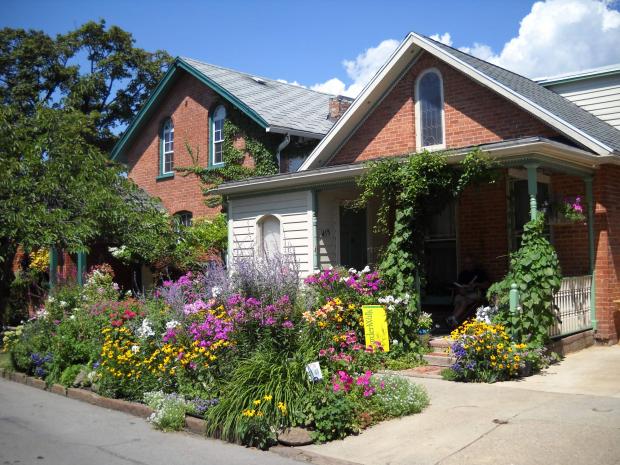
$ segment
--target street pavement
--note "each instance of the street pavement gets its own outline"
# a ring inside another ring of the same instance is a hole
[[[300,463],[269,452],[264,452],[184,433],[165,433],[154,430],[145,420],[123,413],[106,409],[5,380],[0,378],[0,464],[41,465],[177,465],[210,464],[243,465],[247,464],[266,465],[297,465]]]
[[[583,464],[620,465],[620,346],[591,348],[571,355],[545,373],[519,381],[491,384],[469,384],[418,378],[409,380],[426,386],[431,398],[431,405],[421,414],[381,423],[356,436],[322,445],[313,445],[300,448],[307,455],[297,457],[317,464],[352,463],[375,465],[419,464],[454,465],[502,464],[507,465],[579,465]],[[263,452],[183,433],[160,433],[142,419],[59,396],[30,387],[0,379],[0,464],[100,465],[117,464],[150,465],[167,464],[255,464],[292,465],[299,462],[268,452]]]
[[[419,464],[464,465],[473,464],[555,465],[579,465],[583,464],[620,465],[620,346],[608,347],[595,347],[570,355],[543,375],[537,375],[522,381],[491,384],[454,383],[442,380],[417,378],[410,380],[426,387],[431,397],[431,405],[420,414],[379,424],[355,436],[323,445],[306,446],[301,449],[326,456],[369,465],[396,464],[415,465]]]

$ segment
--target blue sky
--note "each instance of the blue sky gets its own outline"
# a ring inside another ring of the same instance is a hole
[[[0,26],[41,29],[51,34],[66,32],[89,20],[103,19],[133,33],[138,46],[151,50],[163,48],[173,55],[185,55],[212,63],[268,77],[296,81],[306,86],[319,85],[330,80],[346,92],[351,84],[360,83],[387,57],[397,42],[412,30],[426,35],[439,34],[455,47],[467,47],[470,52],[513,68],[530,65],[510,62],[511,57],[520,56],[523,63],[542,62],[538,68],[528,70],[529,74],[548,74],[620,61],[620,54],[612,52],[574,62],[567,59],[553,68],[546,56],[532,58],[522,57],[521,49],[536,46],[541,32],[520,31],[520,21],[533,17],[533,27],[546,31],[550,26],[556,32],[546,48],[553,50],[574,35],[570,29],[575,22],[573,18],[560,28],[557,24],[563,16],[577,15],[578,19],[608,32],[610,23],[612,32],[603,44],[593,44],[599,48],[610,48],[617,38],[614,49],[620,49],[620,14],[615,3],[610,4],[602,0],[545,0],[537,13],[532,10],[533,2],[524,0],[428,1],[274,1],[134,1],[4,0]],[[525,39],[510,56],[504,57],[505,45],[512,39]],[[592,30],[576,39],[584,42],[593,38]],[[558,9],[573,6],[570,14]],[[583,15],[583,5],[591,10]],[[343,60],[350,60],[348,68]]]

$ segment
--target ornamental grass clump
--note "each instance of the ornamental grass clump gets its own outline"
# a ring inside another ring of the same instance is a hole
[[[524,367],[525,361],[522,352],[527,346],[523,344],[518,344],[512,341],[503,325],[486,323],[474,320],[466,322],[451,333],[451,354],[457,359],[451,367],[450,376],[456,380],[463,381],[489,382],[502,381],[518,377],[520,367]]]

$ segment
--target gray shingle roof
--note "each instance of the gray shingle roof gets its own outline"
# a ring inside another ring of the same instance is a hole
[[[602,120],[556,93],[527,78],[477,58],[429,38],[425,37],[428,41],[432,41],[435,45],[456,58],[464,62],[478,71],[524,97],[535,104],[560,118],[569,124],[610,147],[614,150],[620,152],[620,131]]]
[[[252,75],[220,67],[189,58],[183,57],[183,61],[229,92],[264,119],[270,126],[274,126],[324,135],[333,126],[333,122],[328,120],[329,102],[331,95],[315,91],[298,86]]]

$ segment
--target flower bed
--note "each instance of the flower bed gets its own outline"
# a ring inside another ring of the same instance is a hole
[[[503,325],[491,323],[486,312],[478,311],[479,319],[468,321],[452,332],[450,338],[451,342],[450,351],[457,361],[444,373],[444,378],[460,381],[487,382],[503,381],[520,377],[541,369],[549,365],[551,359],[545,355],[545,349],[531,347],[524,343],[517,343],[512,340]]]
[[[293,426],[306,426],[318,442],[346,436],[380,420],[421,411],[429,400],[422,389],[406,381],[374,374],[394,355],[384,353],[380,344],[365,346],[361,306],[376,303],[382,295],[382,282],[377,273],[369,270],[326,270],[301,282],[295,269],[280,256],[268,261],[239,262],[232,276],[218,266],[165,282],[150,294],[136,298],[119,290],[108,266],[92,270],[84,287],[59,288],[35,317],[6,338],[4,345],[17,369],[55,383],[89,387],[105,396],[145,402],[156,411],[150,419],[155,426],[164,430],[181,428],[186,413],[205,418],[209,435],[266,449],[275,442],[278,431]],[[313,381],[305,369],[312,362],[320,362],[321,375]],[[391,328],[401,313],[387,312]]]

